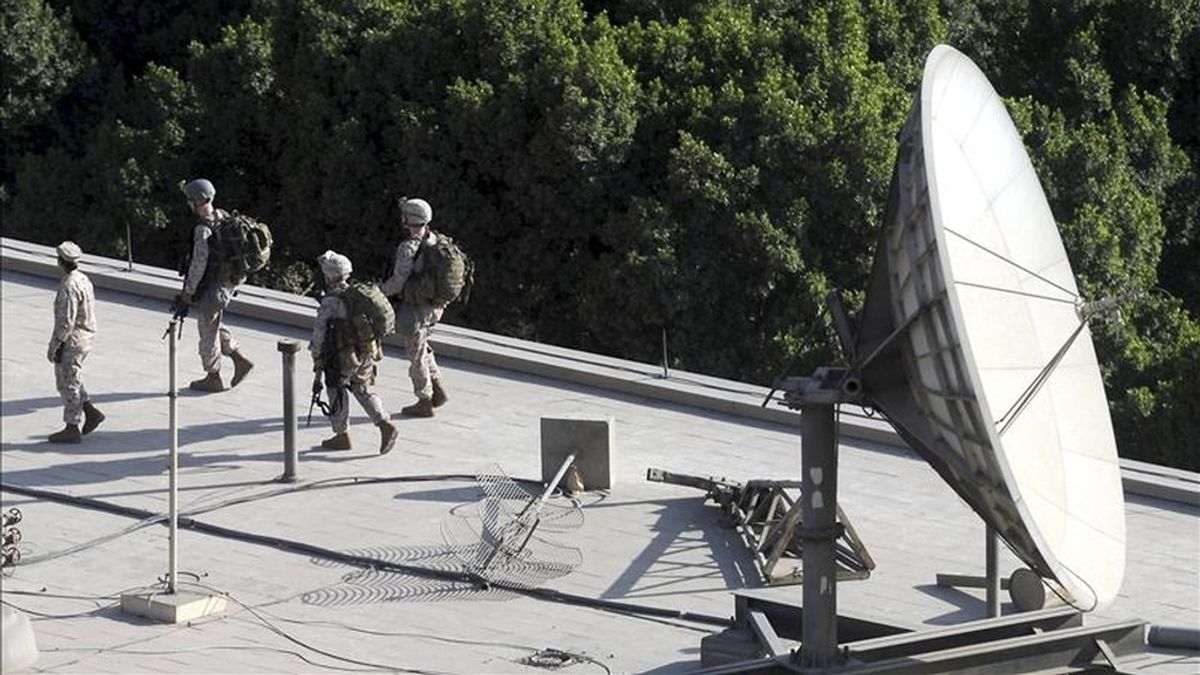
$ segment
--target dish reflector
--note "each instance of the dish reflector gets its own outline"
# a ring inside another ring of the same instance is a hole
[[[1123,578],[1125,553],[1124,507],[1117,453],[1105,395],[1089,331],[1076,309],[1082,303],[1056,224],[1023,143],[998,95],[975,64],[955,49],[941,45],[927,56],[920,95],[902,132],[886,219],[855,350],[865,391],[899,431],[1023,560],[1075,606],[1089,611],[1114,599]]]

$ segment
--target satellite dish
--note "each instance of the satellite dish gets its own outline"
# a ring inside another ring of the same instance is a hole
[[[920,93],[901,135],[889,202],[859,333],[854,340],[855,364],[867,397],[885,414],[901,434],[1012,549],[1066,601],[1085,611],[1114,600],[1123,578],[1125,553],[1124,506],[1117,453],[1108,408],[1082,302],[1054,219],[1031,162],[1001,99],[971,59],[943,44],[928,54]]]

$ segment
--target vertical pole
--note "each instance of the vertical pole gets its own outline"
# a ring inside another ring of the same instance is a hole
[[[282,354],[283,376],[283,419],[284,441],[284,471],[278,480],[282,482],[294,483],[297,479],[298,456],[296,447],[297,417],[295,405],[295,356],[300,347],[298,342],[290,340],[282,340],[277,343],[277,349]]]
[[[998,570],[998,555],[997,536],[995,531],[991,526],[987,526],[985,547],[986,593],[987,617],[992,618],[1000,617],[1000,597],[1001,583]]]
[[[177,386],[177,329],[181,324],[179,319],[174,319],[170,326],[169,353],[169,415],[170,437],[169,488],[169,548],[168,593],[175,594],[177,590],[178,549],[178,502],[177,495],[178,449]]]
[[[801,666],[820,668],[836,665],[838,661],[835,542],[837,537],[837,461],[835,409],[833,404],[806,403],[801,408],[802,463],[801,497],[802,501],[803,574],[802,641],[800,652]]]
[[[126,230],[127,252],[127,260],[128,262],[127,271],[132,272],[133,270],[132,247],[131,229],[128,221],[126,221]]]
[[[666,379],[670,379],[668,355],[667,342],[667,332],[664,325],[661,332],[662,340],[663,378]]]

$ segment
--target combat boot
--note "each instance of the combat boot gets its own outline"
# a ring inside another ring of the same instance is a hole
[[[440,379],[436,378],[432,380],[432,393],[431,404],[434,409],[442,406],[448,401],[448,397]]]
[[[48,436],[48,440],[53,443],[70,443],[77,444],[81,442],[82,435],[79,426],[74,424],[68,424],[61,430]]]
[[[377,424],[381,434],[381,443],[379,452],[381,455],[386,454],[392,450],[398,438],[398,432],[395,426],[386,418],[379,421]]]
[[[254,367],[254,363],[249,360],[238,351],[234,351],[230,356],[234,364],[234,373],[230,383],[230,387],[236,387]]]
[[[107,417],[102,412],[93,406],[91,402],[88,401],[83,403],[83,409],[85,417],[81,432],[82,435],[87,435],[96,429]]]
[[[322,449],[334,451],[349,450],[352,448],[351,440],[347,432],[342,432],[322,441],[321,445]]]
[[[207,374],[204,378],[190,382],[189,388],[195,391],[206,392],[220,392],[226,389],[221,379],[219,372],[212,372]]]
[[[433,405],[431,399],[419,398],[416,403],[401,409],[400,414],[405,417],[430,418],[434,416]]]

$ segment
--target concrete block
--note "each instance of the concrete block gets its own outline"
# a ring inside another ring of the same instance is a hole
[[[612,489],[615,478],[615,419],[571,419],[542,417],[541,422],[541,470],[543,483],[550,482],[565,459],[572,453],[576,454],[575,465],[580,469],[585,490]]]
[[[206,616],[224,612],[226,607],[226,599],[218,595],[204,595],[186,592],[167,593],[155,591],[151,592],[129,593],[121,595],[121,610],[127,613],[150,618],[160,622],[175,624],[185,623]]]

